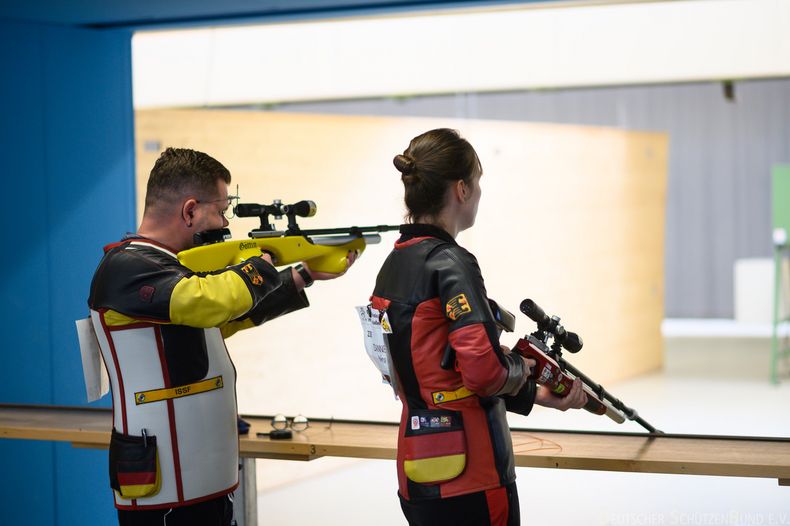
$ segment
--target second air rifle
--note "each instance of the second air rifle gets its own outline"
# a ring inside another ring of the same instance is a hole
[[[301,230],[295,217],[313,217],[318,209],[313,201],[306,200],[284,205],[278,199],[269,205],[246,203],[237,204],[233,210],[237,217],[259,217],[262,225],[249,233],[249,239],[232,240],[228,228],[195,233],[195,247],[179,252],[178,257],[181,264],[196,272],[208,272],[219,270],[265,252],[271,256],[274,265],[284,265],[305,261],[313,271],[339,273],[346,270],[348,251],[360,255],[368,244],[380,243],[381,239],[378,233],[400,229],[398,225],[389,225]],[[286,230],[277,230],[270,220],[270,216],[280,220],[284,215],[288,222]]]
[[[565,360],[562,356],[562,348],[574,354],[582,349],[583,343],[581,338],[578,334],[568,331],[561,325],[559,316],[549,317],[532,299],[524,299],[520,305],[520,310],[537,324],[538,330],[518,340],[513,350],[526,358],[534,359],[536,363],[532,375],[537,383],[546,386],[556,395],[562,397],[567,395],[572,387],[574,378],[581,379],[583,389],[587,396],[587,402],[583,408],[592,413],[607,416],[618,423],[622,423],[627,419],[637,422],[650,433],[657,434],[662,433],[639,416],[636,410],[629,407],[605,390],[603,386],[595,382]]]

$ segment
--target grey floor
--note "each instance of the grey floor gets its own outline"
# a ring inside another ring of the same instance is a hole
[[[682,475],[670,475],[517,468],[522,524],[559,526],[580,524],[593,525],[790,525],[790,487],[779,487],[776,480]],[[769,343],[765,338],[674,337],[666,339],[665,370],[608,387],[612,393],[639,410],[644,419],[667,432],[790,437],[790,378],[777,386],[768,383]],[[395,465],[390,461],[368,461],[324,458],[308,463],[273,461],[258,461],[258,508],[260,525],[404,525],[396,495]],[[636,424],[617,425],[604,418],[577,411],[565,413],[540,408],[526,419],[514,418],[511,425],[528,427],[640,431]]]

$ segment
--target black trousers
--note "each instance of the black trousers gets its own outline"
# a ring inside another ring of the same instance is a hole
[[[515,482],[506,486],[489,490],[453,497],[437,499],[416,501],[408,501],[399,495],[402,510],[410,526],[520,526],[520,512],[516,486]]]
[[[119,526],[231,526],[233,515],[233,503],[227,495],[218,498],[191,505],[171,509],[153,510],[140,510],[136,511],[118,510]]]

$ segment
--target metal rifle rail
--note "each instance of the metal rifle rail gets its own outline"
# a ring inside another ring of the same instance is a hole
[[[252,238],[275,237],[300,236],[309,237],[309,236],[332,235],[344,234],[351,236],[361,236],[367,233],[376,233],[381,232],[396,231],[400,229],[400,225],[378,225],[374,226],[370,226],[356,227],[358,226],[335,228],[313,229],[294,229],[290,228],[284,231],[277,231],[261,229],[254,229],[248,234]]]
[[[340,228],[310,229],[300,230],[300,234],[308,236],[313,235],[344,234],[355,235],[370,232],[385,232],[399,230],[401,225],[378,225],[374,226]]]

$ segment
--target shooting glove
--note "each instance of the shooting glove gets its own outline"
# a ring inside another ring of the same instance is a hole
[[[507,412],[508,411],[526,416],[530,413],[535,401],[537,387],[533,378],[529,378],[518,393],[514,395],[503,395],[502,398],[504,399]]]

